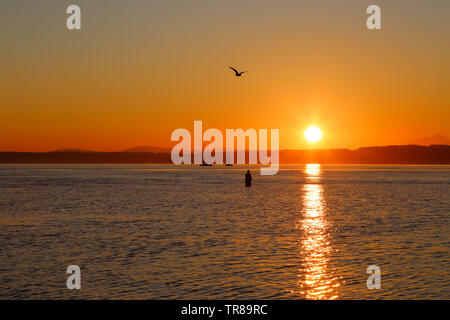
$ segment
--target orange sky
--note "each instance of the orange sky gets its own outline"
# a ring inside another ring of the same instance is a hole
[[[141,145],[169,146],[171,131],[180,127],[193,130],[193,120],[202,120],[204,128],[257,128],[280,129],[280,148],[352,148],[371,145],[408,144],[418,138],[440,133],[450,137],[450,1],[376,1],[382,8],[382,31],[368,31],[365,26],[367,1],[354,1],[343,4],[325,0],[306,3],[302,1],[150,1],[79,1],[83,18],[81,31],[68,31],[65,27],[65,9],[71,2],[48,0],[20,6],[19,1],[1,1],[0,12],[2,46],[0,100],[0,150],[29,151],[46,151],[63,148],[78,148],[107,151],[115,151]],[[303,132],[310,124],[319,126],[325,136],[314,146],[304,141]],[[235,78],[228,65],[249,71],[244,77]]]

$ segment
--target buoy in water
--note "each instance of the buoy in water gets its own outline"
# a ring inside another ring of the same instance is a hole
[[[252,176],[249,169],[248,171],[247,169],[247,173],[245,175],[245,183],[246,187],[251,187],[252,180]]]

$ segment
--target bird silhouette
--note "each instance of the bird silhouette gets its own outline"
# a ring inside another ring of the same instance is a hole
[[[231,69],[235,72],[235,76],[239,77],[243,75],[242,74],[246,73],[248,71],[244,71],[240,72],[234,68],[232,67],[228,67]]]

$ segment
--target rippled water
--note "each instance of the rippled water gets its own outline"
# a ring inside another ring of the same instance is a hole
[[[244,167],[175,167],[171,166],[1,165],[0,170],[0,299],[68,298],[207,299],[378,299],[382,298],[417,299],[450,299],[449,254],[450,166],[283,166],[276,176],[260,176],[257,169],[253,168],[253,187],[244,188]],[[66,285],[66,267],[73,264],[81,266],[82,290],[67,290]],[[369,290],[366,285],[368,265],[378,265],[381,270],[381,290]]]

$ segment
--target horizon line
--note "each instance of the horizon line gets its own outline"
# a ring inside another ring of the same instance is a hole
[[[66,148],[56,149],[48,151],[28,151],[0,150],[0,153],[66,153],[170,153],[172,149],[171,147],[149,146],[140,146],[136,147],[133,147],[122,150],[106,151],[97,150],[93,150],[78,148]],[[277,151],[318,151],[341,150],[347,150],[352,151],[364,148],[396,147],[416,146],[419,147],[444,146],[450,146],[450,144],[437,144],[423,145],[411,143],[412,144],[398,144],[378,145],[374,145],[362,146],[354,148],[346,147],[324,148],[305,148],[301,149],[285,148],[281,148]],[[128,151],[136,148],[151,148],[167,150],[167,152],[143,151]],[[249,149],[241,150],[234,150],[234,152],[250,151]],[[224,152],[226,152],[226,148],[223,148]],[[193,153],[197,152],[194,149],[192,152]],[[255,150],[251,150],[258,152],[259,149]],[[266,150],[271,152],[271,149]]]

